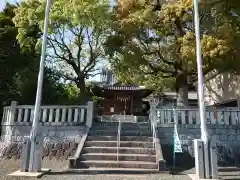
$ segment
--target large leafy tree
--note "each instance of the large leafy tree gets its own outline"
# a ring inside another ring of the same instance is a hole
[[[13,23],[12,18],[14,18],[15,14],[14,10],[18,7],[7,3],[5,7],[0,14],[0,113],[1,115],[2,106],[11,104],[10,101],[15,100],[22,104],[34,104],[36,95],[37,80],[39,65],[40,55],[39,51],[35,47],[38,39],[42,34],[40,30],[37,26],[30,26],[25,33],[24,36],[25,39],[29,39],[29,43],[21,48],[19,43],[17,39],[18,30]],[[45,68],[44,82],[43,87],[43,104],[60,104],[79,103],[79,92],[74,85],[61,83],[60,78],[55,75],[55,72],[49,68]]]
[[[155,4],[147,0],[118,0],[113,18],[115,22],[113,24],[114,34],[110,36],[106,44],[108,52],[114,57],[111,62],[113,66],[123,80],[137,82],[144,81],[146,85],[155,89],[159,86],[161,91],[165,87],[176,88],[179,94],[178,101],[178,105],[187,107],[188,103],[188,89],[197,81],[197,75],[195,47],[194,18],[193,4],[191,0],[184,0],[166,1],[162,4]],[[223,70],[232,49],[233,33],[234,29],[231,26],[231,22],[226,18],[226,14],[222,12],[223,1],[217,1],[213,0],[207,1],[201,0],[200,2],[200,9],[201,39],[203,63],[203,71],[204,75],[218,68]],[[231,8],[223,10],[229,13]]]
[[[48,41],[47,58],[48,60],[47,65],[56,70],[58,75],[63,78],[75,82],[83,97],[87,97],[86,81],[90,76],[94,76],[98,69],[97,68],[100,62],[104,57],[102,46],[102,44],[105,40],[109,29],[108,25],[109,13],[109,2],[106,0],[54,0],[52,4],[49,23],[49,32]],[[41,29],[43,29],[44,12],[46,3],[46,0],[38,1],[40,0],[25,0],[21,2],[19,9],[18,7],[14,21],[18,29],[18,38],[22,46],[28,46],[29,42],[32,42],[31,38],[23,38],[30,25],[31,26],[37,26]]]
[[[221,72],[221,71],[225,71],[233,73],[239,75],[240,73],[239,59],[240,51],[240,3],[239,1],[229,0],[225,0],[220,2],[216,9],[216,13],[218,14],[217,24],[220,25],[223,31],[222,32],[223,34],[227,34],[229,43],[229,48],[232,50],[228,53],[228,57],[227,61],[225,61],[219,64],[218,70]]]
[[[43,85],[42,98],[42,104],[45,105],[51,105],[56,104],[60,105],[73,104],[79,104],[80,98],[80,94],[79,89],[74,85],[76,84],[66,83],[62,83],[59,76],[56,76],[54,71],[48,68],[45,68],[44,81]],[[36,94],[37,82],[38,72],[38,68],[37,68],[32,71],[28,70],[23,70],[25,71],[21,73],[16,82],[17,89],[18,93],[18,97],[15,99],[21,104],[34,104],[35,102]]]
[[[10,100],[18,95],[15,82],[17,78],[17,72],[25,65],[26,61],[23,56],[20,52],[20,47],[16,38],[17,32],[17,30],[14,25],[11,19],[15,16],[14,12],[15,6],[11,5],[7,3],[5,7],[0,14],[0,107],[3,105],[8,104]]]

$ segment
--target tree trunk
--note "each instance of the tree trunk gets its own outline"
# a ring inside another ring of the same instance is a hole
[[[182,75],[178,77],[176,81],[177,93],[177,106],[180,107],[184,108],[188,108],[188,88],[187,77],[186,75]]]
[[[88,92],[85,84],[85,78],[83,77],[78,77],[77,80],[76,84],[77,86],[80,90],[80,102],[78,103],[82,104],[86,104],[88,100],[89,102],[91,99],[90,93]]]
[[[183,86],[178,88],[177,97],[177,106],[180,107],[187,108],[188,106],[188,87],[187,85],[183,85]]]

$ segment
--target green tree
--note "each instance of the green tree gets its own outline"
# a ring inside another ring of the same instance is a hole
[[[227,60],[223,62],[220,63],[218,68],[219,72],[228,72],[240,75],[239,57],[240,53],[240,3],[239,1],[229,0],[222,0],[224,1],[219,1],[219,3],[217,7],[216,8],[216,12],[218,15],[218,19],[216,19],[216,21],[221,28],[221,33],[227,35],[228,38],[230,51],[229,51]]]
[[[113,18],[115,23],[112,26],[114,33],[106,42],[107,50],[113,57],[111,63],[113,67],[118,73],[120,77],[128,81],[136,81],[134,82],[144,81],[150,88],[164,90],[165,87],[172,88],[176,88],[179,94],[178,101],[178,105],[188,107],[188,89],[197,81],[197,75],[195,47],[194,18],[193,4],[192,0],[183,0],[167,1],[163,4],[157,6],[150,1],[126,0],[118,0]],[[226,60],[229,56],[231,50],[232,36],[233,29],[229,27],[229,21],[226,21],[225,15],[218,12],[221,9],[218,9],[220,1],[204,1],[200,1],[200,9],[201,39],[203,62],[203,71],[204,75],[219,67],[220,64],[226,66]]]
[[[12,98],[16,97],[18,94],[15,82],[17,78],[17,73],[21,68],[25,66],[26,62],[25,58],[24,60],[24,55],[20,53],[20,47],[16,38],[17,34],[17,30],[14,25],[12,21],[12,19],[14,16],[14,10],[16,7],[7,3],[5,8],[0,13],[0,108],[4,105],[9,104]]]
[[[60,105],[73,104],[79,104],[80,100],[80,93],[79,89],[75,86],[73,84],[61,83],[61,79],[60,77],[55,75],[55,72],[48,68],[45,68],[44,81],[43,85],[42,98],[42,104],[45,105],[51,105],[56,104]],[[36,95],[37,81],[38,73],[38,69],[36,69],[36,70],[32,72],[28,72],[24,74],[25,76],[17,81],[17,89],[18,87],[19,95],[18,100],[20,104],[34,104],[35,102]]]
[[[53,0],[52,5],[49,23],[49,30],[47,56],[48,61],[47,65],[56,70],[58,75],[63,78],[75,82],[77,86],[80,90],[83,97],[88,97],[88,94],[85,81],[91,76],[94,76],[97,71],[97,66],[104,56],[102,44],[105,40],[108,33],[109,13],[110,9],[108,0],[70,0],[72,1],[64,0]],[[20,6],[16,11],[16,15],[14,19],[14,23],[18,28],[18,39],[23,47],[28,46],[29,42],[32,42],[31,38],[25,38],[24,36],[28,30],[29,26],[38,26],[42,31],[43,27],[44,15],[46,0],[41,1],[35,0],[25,0],[21,2]]]
[[[15,15],[14,11],[17,7],[14,5],[6,4],[6,6],[0,14],[0,107],[2,111],[2,106],[10,104],[10,101],[15,100],[22,104],[34,104],[35,102],[37,83],[37,79],[39,67],[40,54],[39,50],[35,48],[38,38],[41,37],[42,33],[38,27],[39,26],[30,26],[24,34],[24,38],[29,40],[29,43],[21,48],[19,43],[17,39],[18,30],[12,21],[12,19]],[[78,88],[71,84],[64,83],[56,74],[52,69],[46,67],[44,76],[43,93],[42,104],[66,104],[79,103],[79,98],[80,94]]]

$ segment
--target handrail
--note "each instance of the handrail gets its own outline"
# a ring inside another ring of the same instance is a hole
[[[157,147],[156,146],[156,128],[154,123],[152,123],[152,127],[153,131],[152,129],[153,135],[153,148]]]
[[[152,116],[152,111],[150,111],[149,115],[149,119],[151,124],[151,128],[153,140],[152,144],[153,142],[153,148],[157,147],[156,146],[156,137],[157,137],[156,133],[156,129],[153,114]]]
[[[120,144],[121,130],[121,120],[119,119],[118,129],[117,140],[117,162],[119,162],[119,152]]]

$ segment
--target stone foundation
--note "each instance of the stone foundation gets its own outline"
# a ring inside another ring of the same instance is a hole
[[[70,156],[74,155],[85,128],[84,126],[41,126],[40,131],[44,137],[43,152],[43,158],[47,158],[52,159],[54,158],[59,159],[63,158],[67,159]],[[30,134],[31,126],[5,126],[7,127],[2,127],[3,133],[1,137],[0,146],[0,158],[11,159],[11,158],[16,159],[20,158],[23,140],[23,136],[29,136]]]
[[[218,164],[222,166],[225,165],[240,165],[240,126],[236,125],[222,125],[208,125],[208,133],[209,137],[216,136],[217,140]],[[178,132],[184,153],[182,154],[177,154],[177,162],[179,165],[190,164],[194,163],[194,154],[193,139],[201,139],[200,125],[178,125]],[[158,128],[159,136],[161,143],[165,160],[170,164],[172,163],[173,151],[173,125],[159,125]]]

